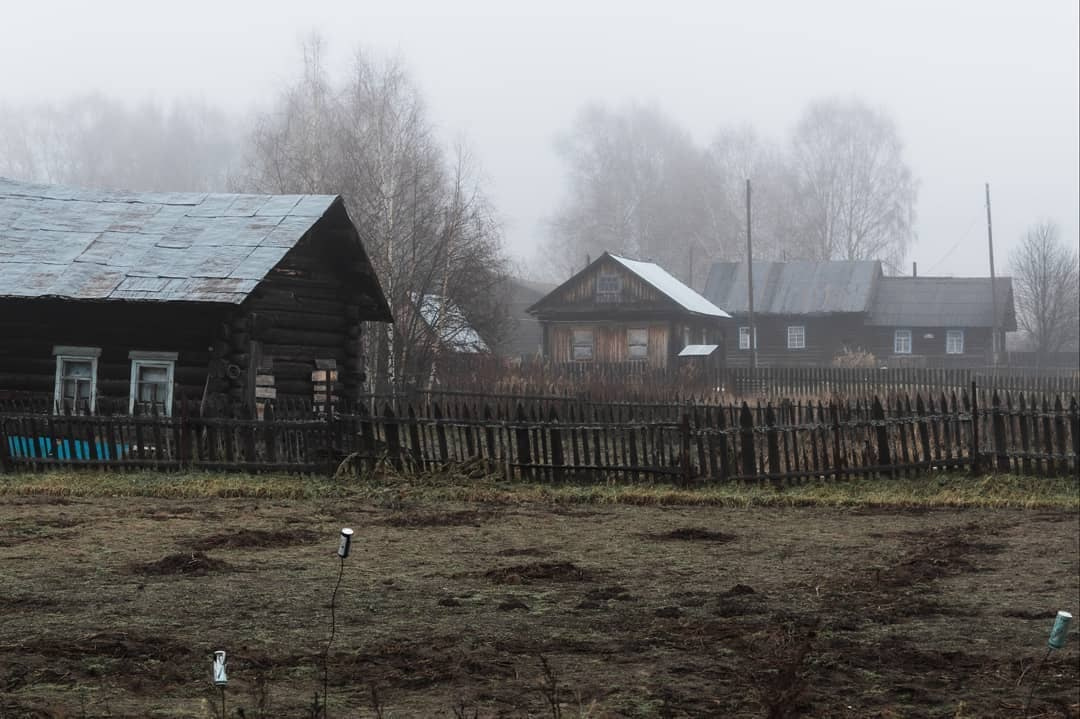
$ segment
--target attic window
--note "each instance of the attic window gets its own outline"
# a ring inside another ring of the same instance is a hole
[[[596,294],[598,303],[612,303],[619,302],[621,293],[621,278],[618,274],[607,272],[601,272],[597,278],[597,289]]]

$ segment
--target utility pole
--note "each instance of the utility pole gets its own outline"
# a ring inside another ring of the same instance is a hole
[[[746,179],[746,203],[747,267],[748,295],[748,309],[750,338],[749,339],[751,355],[751,369],[755,371],[757,364],[756,341],[756,330],[754,318],[752,241],[751,236],[751,180]]]
[[[990,191],[989,183],[985,183],[988,241],[991,295],[992,325],[991,345],[992,363],[995,369],[998,363],[998,321],[994,258],[992,235]]]
[[[692,242],[689,246],[688,265],[688,280],[687,285],[693,289],[693,266],[694,246]]]

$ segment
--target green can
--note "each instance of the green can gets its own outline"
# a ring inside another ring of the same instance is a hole
[[[1071,613],[1064,611],[1058,611],[1055,622],[1051,631],[1048,644],[1051,649],[1059,649],[1063,648],[1066,642],[1068,629],[1072,618]]]

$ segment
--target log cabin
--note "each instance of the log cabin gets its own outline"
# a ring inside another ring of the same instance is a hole
[[[829,366],[848,351],[861,350],[875,366],[954,368],[979,368],[993,364],[992,329],[997,326],[999,352],[1006,332],[1017,329],[1011,277],[995,279],[995,298],[991,299],[991,278],[917,277],[884,277],[879,261],[755,261],[753,265],[754,305],[758,367]],[[746,263],[717,262],[711,268],[704,294],[708,299],[727,308],[733,315],[728,366],[744,367],[750,364],[750,332],[748,310]]]
[[[255,410],[262,403],[289,396],[313,401],[317,376],[333,379],[336,397],[357,398],[365,382],[361,342],[362,322],[392,322],[391,312],[365,250],[340,196],[117,192],[34,184],[0,178],[0,397],[18,397],[64,411],[111,413],[146,411],[171,412],[179,399]]]
[[[893,367],[939,367],[950,368],[983,367],[995,364],[995,352],[1002,355],[1005,345],[1005,333],[1017,330],[1016,316],[1011,277],[999,277],[994,280],[992,299],[990,278],[919,277],[886,277],[880,281],[867,322],[867,347],[883,363]]]
[[[776,262],[755,260],[753,264],[754,312],[758,367],[828,366],[836,355],[848,347],[856,347],[866,340],[866,319],[872,307],[877,286],[883,274],[878,261],[808,261]],[[711,267],[704,292],[707,299],[726,308],[734,316],[729,331],[729,366],[746,367],[750,365],[750,340],[748,282],[746,262],[717,262]]]
[[[554,363],[577,363],[585,365],[636,363],[648,368],[665,369],[676,365],[675,359],[688,344],[710,346],[709,355],[722,361],[724,355],[723,324],[730,317],[727,313],[675,278],[655,263],[633,260],[605,252],[593,262],[527,309],[541,324],[543,356]]]

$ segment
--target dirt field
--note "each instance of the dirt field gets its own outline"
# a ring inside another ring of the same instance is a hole
[[[329,602],[339,566],[334,553],[340,526],[356,528],[353,554],[345,563],[329,665],[330,717],[376,716],[371,687],[386,717],[554,717],[553,698],[564,717],[1020,717],[1056,609],[1080,609],[1080,542],[1077,513],[1039,510],[919,510],[435,504],[373,506],[345,500],[157,499],[0,496],[0,717],[211,717],[220,698],[208,686],[212,650],[229,651],[228,716],[304,717],[321,685],[321,658],[330,630]],[[1080,711],[1076,623],[1065,650],[1053,653],[1042,671],[1031,715],[1074,718]]]

